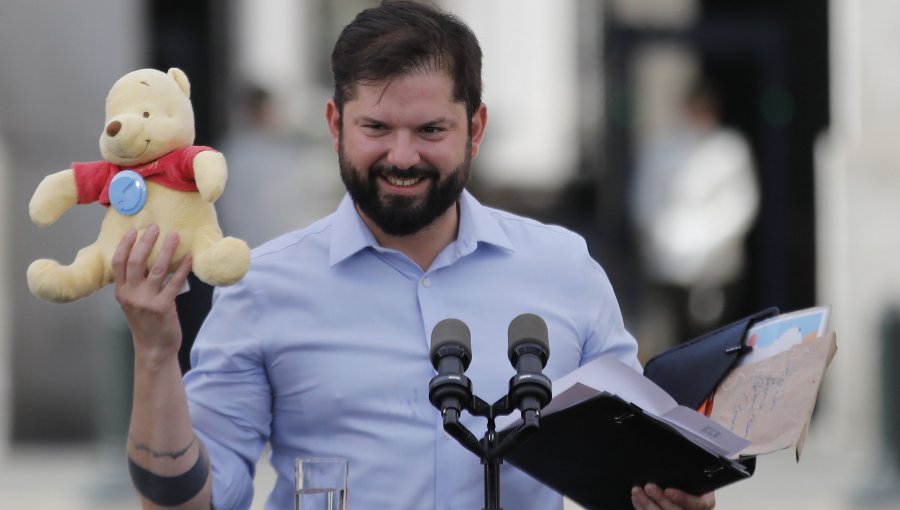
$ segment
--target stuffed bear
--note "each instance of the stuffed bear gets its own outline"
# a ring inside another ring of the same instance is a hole
[[[27,269],[27,281],[32,294],[49,302],[71,302],[91,294],[112,281],[111,258],[124,233],[132,226],[141,235],[150,224],[158,224],[160,235],[147,264],[152,265],[167,234],[174,231],[181,237],[170,267],[171,272],[186,252],[193,256],[192,272],[201,280],[215,286],[234,284],[244,276],[249,266],[249,249],[245,241],[232,237],[223,237],[213,205],[224,189],[227,176],[226,162],[222,154],[208,147],[192,145],[195,134],[189,82],[184,72],[172,67],[167,73],[152,69],[141,69],[128,73],[115,82],[106,99],[106,120],[99,142],[102,161],[72,164],[71,168],[45,177],[36,189],[29,204],[30,218],[40,228],[52,224],[73,205],[98,202],[108,208],[96,242],[79,250],[73,262],[66,267],[50,259],[35,260]]]

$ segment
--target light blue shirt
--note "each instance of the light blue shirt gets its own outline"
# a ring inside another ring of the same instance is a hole
[[[302,230],[282,236],[253,250],[250,272],[237,285],[216,290],[213,307],[196,340],[192,356],[193,369],[185,378],[193,424],[208,450],[213,468],[213,501],[215,509],[246,509],[252,501],[254,466],[267,440],[271,442],[271,462],[278,476],[266,509],[293,509],[294,461],[295,457],[344,457],[349,459],[349,509],[478,509],[484,506],[483,467],[477,457],[444,433],[439,411],[428,400],[428,384],[436,373],[429,359],[430,335],[435,323],[450,317],[462,320],[471,330],[473,358],[467,373],[475,394],[490,404],[505,395],[514,370],[507,357],[509,321],[523,313],[535,313],[547,321],[551,353],[544,373],[554,379],[607,352],[639,370],[636,342],[624,328],[621,313],[607,276],[589,255],[583,238],[569,231],[486,207],[465,192],[461,199],[458,239],[444,249],[426,272],[401,252],[380,247],[346,196],[335,213]],[[561,510],[562,497],[506,463],[500,477],[501,505],[509,510]],[[487,420],[464,413],[463,423],[480,439],[484,434]]]

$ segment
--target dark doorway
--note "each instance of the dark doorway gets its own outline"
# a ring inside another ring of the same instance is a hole
[[[614,18],[608,18],[605,42],[606,104],[603,177],[596,182],[597,230],[606,249],[604,263],[627,311],[636,304],[639,287],[628,281],[641,272],[625,203],[634,166],[634,104],[641,99],[634,96],[633,69],[638,51],[646,45],[664,43],[684,46],[696,54],[703,75],[714,83],[720,95],[724,122],[746,133],[754,152],[761,194],[759,214],[747,242],[747,267],[740,283],[740,306],[721,318],[720,324],[774,305],[785,311],[814,305],[815,298],[815,262],[813,152],[815,137],[828,125],[828,55],[827,10],[823,4],[810,0],[795,2],[716,1],[705,1],[699,21],[687,30],[668,30],[623,24]]]

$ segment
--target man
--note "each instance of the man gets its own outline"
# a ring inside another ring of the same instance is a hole
[[[487,109],[481,102],[481,51],[472,32],[454,17],[414,2],[390,2],[362,12],[342,33],[331,56],[336,90],[325,111],[348,194],[336,212],[307,228],[273,240],[254,251],[251,270],[240,284],[220,290],[192,351],[192,371],[181,381],[176,356],[181,339],[173,301],[190,268],[188,256],[168,281],[164,269],[179,240],[173,235],[164,240],[159,262],[146,271],[146,258],[159,233],[154,227],[125,235],[113,260],[116,295],[132,328],[135,350],[134,403],[128,444],[129,468],[145,507],[247,508],[251,502],[253,467],[267,440],[278,477],[266,508],[292,507],[294,458],[317,456],[349,458],[351,509],[482,508],[483,471],[478,459],[442,432],[440,414],[429,404],[427,386],[434,373],[429,360],[428,334],[436,323],[451,316],[467,323],[472,331],[473,360],[467,373],[477,394],[488,400],[503,395],[513,370],[506,362],[508,320],[524,312],[535,312],[548,322],[552,354],[544,373],[555,378],[604,353],[612,354],[637,369],[635,341],[624,329],[619,309],[605,273],[588,255],[583,239],[567,231],[484,207],[464,190],[471,160],[477,156],[487,122]],[[501,469],[501,504],[508,509],[561,509],[562,497],[506,464]],[[633,493],[637,509],[712,508],[714,496],[696,497],[648,486]],[[465,424],[475,431],[484,423],[467,416]]]

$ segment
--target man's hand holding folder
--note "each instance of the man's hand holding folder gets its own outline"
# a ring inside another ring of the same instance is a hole
[[[642,487],[633,487],[631,494],[631,500],[635,510],[712,510],[716,504],[714,492],[710,492],[700,496],[695,496],[674,488],[662,488],[650,482]]]

